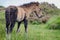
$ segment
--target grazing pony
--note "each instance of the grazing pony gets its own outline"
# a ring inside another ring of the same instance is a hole
[[[40,17],[37,13],[41,12],[40,11],[39,4],[38,2],[32,2],[19,6],[10,6],[6,8],[5,13],[6,25],[7,34],[11,33],[15,24],[15,22],[18,22],[18,26],[17,31],[18,33],[21,22],[24,22],[25,32],[27,32],[27,28],[29,16],[32,12],[34,12],[38,18],[42,17],[42,14],[40,14]]]

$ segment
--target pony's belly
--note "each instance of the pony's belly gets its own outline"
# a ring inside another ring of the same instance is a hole
[[[22,18],[17,18],[18,23],[19,22],[23,20]]]
[[[21,15],[20,12],[17,16],[17,21],[19,21],[19,22],[23,20],[24,18],[24,14],[22,13]]]
[[[19,22],[23,20],[25,15],[25,14],[22,13],[21,15],[20,12],[17,16],[17,21],[19,21]]]

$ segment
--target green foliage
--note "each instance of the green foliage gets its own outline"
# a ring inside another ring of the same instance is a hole
[[[60,29],[60,16],[55,16],[51,18],[50,19],[47,23],[47,28],[52,29]]]
[[[41,22],[37,20],[32,21],[34,20],[30,20],[29,23],[34,25],[38,25],[42,23]]]

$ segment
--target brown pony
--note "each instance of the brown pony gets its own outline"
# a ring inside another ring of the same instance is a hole
[[[7,7],[5,12],[6,24],[7,34],[11,33],[16,21],[18,22],[18,24],[17,33],[19,31],[19,27],[22,21],[23,23],[24,21],[25,32],[27,32],[27,27],[29,16],[32,12],[36,12],[35,13],[38,18],[42,17],[42,15],[43,14],[39,14],[41,15],[40,17],[37,13],[41,12],[40,11],[39,4],[38,2],[30,2],[30,3],[22,5],[17,7],[15,6],[11,6]]]

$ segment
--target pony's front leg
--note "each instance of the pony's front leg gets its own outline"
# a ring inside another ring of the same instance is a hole
[[[24,25],[26,34],[27,33],[27,29],[28,21],[27,19],[24,19]]]
[[[20,22],[18,22],[17,32],[20,32],[19,26],[20,27],[22,21]]]

